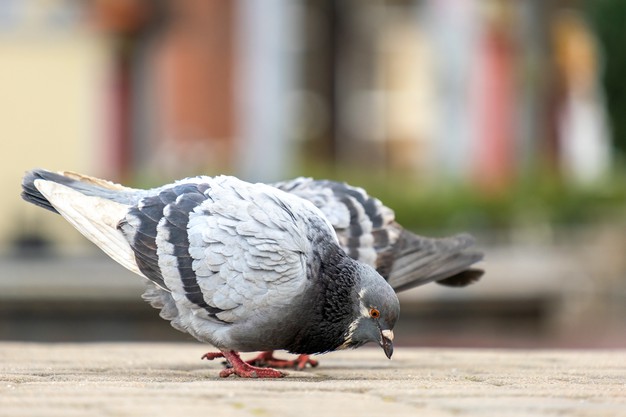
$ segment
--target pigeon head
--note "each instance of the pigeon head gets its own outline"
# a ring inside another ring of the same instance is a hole
[[[393,289],[375,269],[352,259],[338,246],[329,245],[325,253],[319,257],[321,262],[319,272],[312,276],[313,284],[303,298],[303,303],[291,311],[293,315],[285,322],[293,323],[299,327],[291,341],[285,344],[286,349],[293,353],[302,354],[322,353],[341,349],[356,348],[370,342],[378,343],[390,358],[393,352],[393,328],[399,315],[399,301]]]
[[[361,278],[355,289],[358,295],[358,304],[351,322],[345,335],[345,339],[342,347],[349,348],[355,348],[367,343],[372,342],[379,344],[383,349],[387,357],[391,358],[393,351],[393,329],[398,318],[400,309],[398,299],[393,289],[372,267],[358,262],[358,273]]]

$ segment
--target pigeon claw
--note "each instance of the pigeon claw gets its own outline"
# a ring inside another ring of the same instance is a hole
[[[319,365],[319,361],[312,359],[311,359],[309,355],[301,354],[303,355],[299,355],[297,359],[295,360],[297,363],[296,369],[301,370],[305,368],[307,364],[314,368],[318,366]]]
[[[219,376],[223,378],[229,377],[231,375],[236,375],[242,378],[283,378],[286,374],[277,370],[270,368],[260,368],[245,364],[245,366],[241,368],[235,368],[235,367],[223,369],[220,373]]]
[[[206,352],[201,358],[201,359],[212,360],[218,358],[224,358],[224,354],[221,352]]]
[[[273,351],[266,351],[261,353],[252,359],[245,362],[251,365],[262,367],[270,367],[275,368],[304,370],[308,364],[313,367],[320,365],[318,361],[310,358],[310,356],[305,354],[299,355],[295,360],[287,360],[275,358],[273,355]]]
[[[236,375],[242,378],[280,378],[286,376],[286,374],[277,370],[270,368],[257,367],[243,361],[237,352],[233,351],[222,351],[220,352],[210,352],[203,355],[202,359],[211,360],[222,357],[226,359],[230,365],[230,367],[222,370],[219,375],[220,377],[225,378],[231,375]]]

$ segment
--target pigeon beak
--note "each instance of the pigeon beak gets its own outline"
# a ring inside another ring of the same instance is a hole
[[[389,360],[390,359],[391,359],[393,352],[393,341],[394,335],[392,330],[382,330],[381,333],[381,342],[380,344]]]

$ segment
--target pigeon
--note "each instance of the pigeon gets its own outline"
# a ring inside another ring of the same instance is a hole
[[[431,282],[452,287],[462,287],[478,281],[485,272],[481,269],[473,266],[484,258],[483,253],[470,249],[476,240],[468,233],[444,238],[430,238],[417,235],[405,229],[395,221],[395,215],[392,209],[383,205],[381,201],[369,195],[364,189],[341,182],[300,177],[292,180],[270,184],[273,186],[307,200],[319,208],[335,230],[342,248],[351,258],[374,267],[388,282],[396,292],[405,291]],[[261,366],[302,369],[308,365],[317,366],[318,362],[307,355],[301,355],[293,360],[284,360],[273,357],[273,352],[263,352],[248,362]]]
[[[396,293],[386,280],[371,266],[353,259],[340,247],[338,238],[331,224],[317,207],[309,201],[266,184],[253,184],[228,176],[186,178],[170,184],[147,190],[133,189],[104,180],[70,172],[53,172],[38,168],[25,174],[22,184],[22,196],[26,201],[61,215],[80,232],[119,264],[150,281],[152,285],[143,296],[173,327],[215,347],[219,351],[205,354],[204,359],[224,358],[230,366],[219,373],[221,377],[236,375],[243,378],[277,378],[286,375],[277,369],[255,366],[241,359],[239,352],[285,350],[297,354],[314,354],[359,347],[371,341],[380,345],[388,359],[393,355],[393,331],[400,309]]]
[[[417,235],[405,229],[395,221],[395,215],[392,209],[383,205],[381,201],[368,195],[364,189],[340,182],[300,177],[293,180],[271,184],[275,187],[309,201],[319,208],[335,230],[341,246],[348,255],[354,259],[372,266],[386,279],[397,293],[432,282],[445,286],[462,287],[478,281],[485,272],[481,269],[472,266],[484,259],[484,254],[474,250],[469,250],[476,240],[470,235],[465,233],[445,238],[430,238]]]

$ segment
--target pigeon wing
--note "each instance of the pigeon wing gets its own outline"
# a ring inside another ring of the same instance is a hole
[[[483,253],[470,249],[475,241],[471,235],[461,234],[444,238],[427,238],[412,233],[403,229],[399,238],[395,243],[388,256],[394,258],[388,273],[387,279],[391,286],[398,292],[406,290],[432,282],[436,282],[441,285],[453,287],[463,287],[478,281],[485,271],[472,266],[483,259]]]
[[[467,234],[441,239],[436,239],[419,236],[408,231],[395,221],[395,213],[379,200],[370,196],[364,189],[337,182],[326,180],[314,180],[310,178],[297,178],[293,180],[272,184],[277,188],[296,195],[311,202],[320,209],[335,229],[342,247],[350,257],[375,267],[396,291],[402,291],[434,281],[440,284],[450,286],[465,286],[479,279],[483,271],[469,267],[483,258],[481,253],[466,250],[474,243],[473,238]]]
[[[274,309],[291,300],[306,283],[306,254],[309,249],[307,238],[307,206],[301,200],[265,185],[252,185],[230,177],[200,177],[182,181],[158,190],[157,194],[146,197],[133,207],[119,227],[130,242],[143,273],[170,291],[178,310],[189,310],[195,317],[223,323],[236,323],[270,307]]]
[[[319,209],[334,228],[340,244],[346,253],[352,258],[378,268],[384,269],[386,258],[379,256],[390,250],[397,239],[399,231],[388,226],[394,221],[394,214],[392,210],[384,205],[377,199],[370,196],[361,188],[350,186],[346,184],[327,180],[315,180],[308,178],[297,178],[293,180],[272,184],[276,187],[311,202]]]

